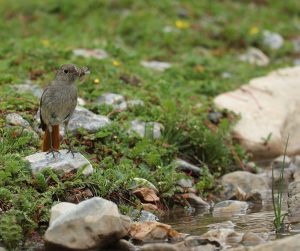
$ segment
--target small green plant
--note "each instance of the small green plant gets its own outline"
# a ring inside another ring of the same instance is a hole
[[[284,231],[284,221],[286,214],[287,213],[283,213],[282,207],[284,188],[284,177],[285,161],[287,149],[289,139],[289,135],[286,142],[284,153],[284,156],[280,170],[279,184],[278,185],[277,193],[275,192],[276,186],[275,188],[274,168],[273,166],[272,169],[272,200],[275,218],[274,221],[274,225],[276,233],[283,233]]]

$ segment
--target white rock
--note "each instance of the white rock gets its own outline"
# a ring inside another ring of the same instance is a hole
[[[177,181],[177,185],[178,185],[184,188],[191,188],[193,185],[193,180],[189,178],[183,178]]]
[[[157,71],[161,71],[161,72],[166,70],[167,69],[171,67],[171,64],[166,62],[154,61],[143,61],[142,60],[141,65],[147,68],[149,68]]]
[[[93,58],[101,60],[107,58],[108,56],[108,55],[104,50],[98,49],[90,49],[78,48],[73,50],[73,54],[76,56],[80,56],[86,58]]]
[[[248,203],[243,201],[227,200],[228,201],[224,201],[217,203],[214,207],[213,212],[213,216],[218,217],[227,217],[237,215],[246,214],[247,210],[249,206]]]
[[[248,62],[248,63],[260,66],[265,66],[269,64],[269,58],[260,50],[256,48],[249,48],[245,54],[239,56],[239,59],[244,62]]]
[[[96,114],[80,106],[77,106],[69,122],[68,128],[72,133],[76,133],[79,128],[83,128],[89,132],[95,132],[111,123],[108,117]]]
[[[23,117],[16,113],[11,113],[6,116],[6,123],[10,125],[17,126],[25,127],[26,128],[30,127],[30,126],[29,122],[24,119]]]
[[[84,106],[86,104],[85,100],[79,97],[77,99],[77,104],[80,106]]]
[[[154,138],[155,139],[157,139],[161,137],[161,130],[163,129],[163,125],[159,123],[155,122],[146,122],[138,120],[135,120],[131,121],[131,128],[130,126],[129,132],[136,132],[140,137],[144,137],[147,135]]]
[[[125,101],[125,100],[124,96],[118,94],[112,93],[106,93],[104,94],[98,98],[97,102],[100,104],[104,104],[113,106],[114,109],[122,110],[126,110],[127,108],[127,104]]]
[[[233,130],[234,136],[246,150],[254,154],[254,158],[266,158],[273,157],[284,154],[284,149],[288,133],[290,137],[287,153],[289,155],[295,155],[300,152],[300,143],[298,139],[300,136],[300,103],[299,99],[300,95],[299,81],[300,75],[300,66],[277,70],[264,77],[252,79],[248,85],[245,85],[234,91],[222,94],[215,98],[215,103],[219,108],[231,110],[237,114],[242,116]]]
[[[55,219],[56,219],[63,214],[69,212],[75,208],[76,206],[77,205],[72,203],[66,202],[62,202],[57,204],[53,206],[52,205],[51,211],[51,215],[49,223],[49,225],[51,225]]]
[[[36,173],[48,167],[55,170],[63,170],[65,173],[73,170],[77,170],[83,167],[85,167],[83,174],[88,175],[92,173],[93,169],[91,164],[84,156],[79,153],[74,153],[74,157],[73,159],[73,155],[66,150],[60,150],[60,154],[56,153],[54,158],[52,154],[48,154],[45,152],[41,152],[30,155],[25,158],[30,164],[33,173]]]
[[[100,248],[112,244],[128,234],[130,223],[130,218],[120,215],[116,204],[110,201],[97,197],[95,197],[80,203],[73,208],[61,214],[51,222],[45,234],[45,241],[54,244],[73,249],[85,249]]]
[[[144,102],[141,100],[137,100],[139,99],[135,100],[131,100],[127,101],[127,106],[129,107],[144,106]]]
[[[275,50],[281,48],[283,46],[284,40],[282,36],[280,34],[266,30],[264,30],[262,35],[263,37],[263,44],[267,47]]]

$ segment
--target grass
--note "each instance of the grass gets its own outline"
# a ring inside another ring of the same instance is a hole
[[[200,194],[208,194],[214,186],[214,180],[222,174],[239,169],[246,153],[231,139],[231,128],[237,120],[230,112],[216,110],[212,102],[216,95],[236,88],[250,79],[265,74],[274,69],[292,64],[297,55],[293,50],[292,41],[299,28],[299,6],[296,0],[278,1],[179,1],[170,0],[149,2],[128,0],[120,1],[51,1],[16,1],[0,0],[0,202],[1,214],[0,239],[10,250],[24,245],[24,240],[43,233],[49,221],[49,210],[54,203],[68,200],[78,194],[84,196],[86,189],[90,190],[94,196],[100,196],[116,201],[127,213],[132,208],[140,208],[140,201],[131,193],[132,179],[136,177],[146,178],[158,188],[163,202],[162,207],[171,207],[174,203],[174,194],[178,192],[176,182],[184,175],[177,172],[171,164],[174,157],[180,157],[203,168],[203,173],[196,186]],[[75,147],[92,162],[95,173],[86,179],[80,173],[67,175],[47,170],[35,176],[31,174],[23,157],[39,150],[40,142],[32,139],[32,135],[17,127],[10,128],[6,126],[5,115],[16,111],[34,126],[34,118],[39,102],[33,95],[16,92],[12,85],[22,83],[29,79],[42,88],[52,79],[56,68],[67,62],[89,66],[92,73],[87,82],[78,84],[79,96],[87,101],[86,107],[101,115],[110,115],[112,125],[93,134],[81,130],[75,141]],[[114,92],[123,95],[128,99],[143,99],[145,106],[112,113],[112,107],[95,105],[94,101],[105,92]],[[165,129],[161,139],[142,138],[126,133],[132,119],[161,122]],[[237,57],[251,46],[258,47],[270,57],[271,63],[266,67],[259,67],[238,61]],[[267,48],[262,44],[262,32],[266,29],[280,33],[285,39],[285,44],[281,49],[274,51]],[[71,51],[76,48],[98,48],[106,50],[110,57],[102,60],[74,57]],[[172,63],[172,67],[164,72],[155,72],[140,65],[140,60],[160,60]],[[221,111],[222,116],[217,123],[210,122],[208,114]],[[230,78],[224,78],[224,73],[229,73]],[[165,32],[165,26],[174,31]]]
[[[283,214],[283,209],[282,202],[283,204],[284,187],[285,183],[284,176],[285,162],[287,149],[289,140],[289,135],[288,137],[285,146],[284,155],[282,163],[280,170],[280,174],[278,187],[277,194],[276,192],[274,172],[274,167],[272,167],[272,201],[275,218],[274,221],[274,225],[276,233],[276,234],[285,232],[284,222],[285,216],[288,214],[284,213]]]

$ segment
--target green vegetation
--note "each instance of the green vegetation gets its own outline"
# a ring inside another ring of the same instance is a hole
[[[280,175],[277,189],[275,186],[274,167],[272,167],[272,201],[275,219],[274,220],[274,225],[276,233],[282,233],[285,231],[284,222],[285,217],[288,213],[283,213],[282,202],[283,202],[284,188],[285,184],[284,175],[284,171],[286,166],[285,163],[286,154],[289,140],[289,136],[288,136],[285,147],[284,156],[280,170]]]
[[[132,178],[138,177],[147,179],[158,188],[163,204],[170,206],[174,203],[173,196],[177,191],[176,182],[182,175],[170,164],[175,157],[180,157],[203,168],[203,173],[196,185],[200,194],[207,194],[213,187],[215,178],[240,167],[245,155],[241,148],[231,140],[230,131],[237,118],[225,111],[221,111],[222,116],[216,124],[208,119],[208,113],[217,112],[211,101],[214,96],[237,87],[254,77],[263,75],[273,69],[290,64],[295,56],[291,40],[299,26],[299,4],[298,0],[254,1],[181,1],[177,0],[153,1],[116,0],[94,1],[37,1],[33,0],[21,1],[0,0],[0,201],[0,241],[10,249],[17,248],[24,240],[43,233],[48,224],[50,207],[56,202],[68,200],[78,194],[84,197],[87,188],[93,195],[102,196],[118,203],[126,211],[130,207],[139,207],[140,202],[131,192]],[[88,102],[86,107],[97,113],[110,116],[112,125],[91,135],[82,130],[76,139],[75,147],[93,163],[96,172],[86,179],[80,172],[66,175],[48,169],[33,177],[23,157],[39,150],[41,144],[20,127],[6,127],[5,116],[11,112],[17,112],[34,126],[39,100],[32,95],[18,93],[12,86],[28,79],[43,87],[53,78],[54,71],[59,65],[70,62],[90,67],[92,74],[87,81],[79,84],[79,95]],[[115,92],[123,95],[128,99],[142,99],[145,103],[144,107],[131,108],[123,112],[112,112],[112,107],[98,106],[93,103],[103,92]],[[161,140],[153,140],[150,136],[143,139],[135,135],[131,136],[127,132],[130,121],[137,118],[146,121],[158,121],[165,127]],[[237,56],[251,46],[259,47],[270,57],[271,63],[266,67],[259,67],[237,61]],[[273,51],[263,46],[261,36],[264,29],[280,33],[285,39],[285,46],[279,50]],[[99,48],[108,52],[109,57],[103,60],[75,57],[71,51],[76,48]],[[172,63],[172,67],[164,72],[157,72],[140,66],[140,60],[158,60]],[[223,73],[229,73],[229,78],[224,77]],[[165,32],[166,27],[172,32]]]

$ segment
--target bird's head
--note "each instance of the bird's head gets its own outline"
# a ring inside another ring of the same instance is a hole
[[[63,64],[58,70],[56,74],[56,80],[61,81],[68,83],[72,83],[77,79],[87,74],[89,74],[89,71],[87,67],[78,68],[76,65],[72,64]]]

